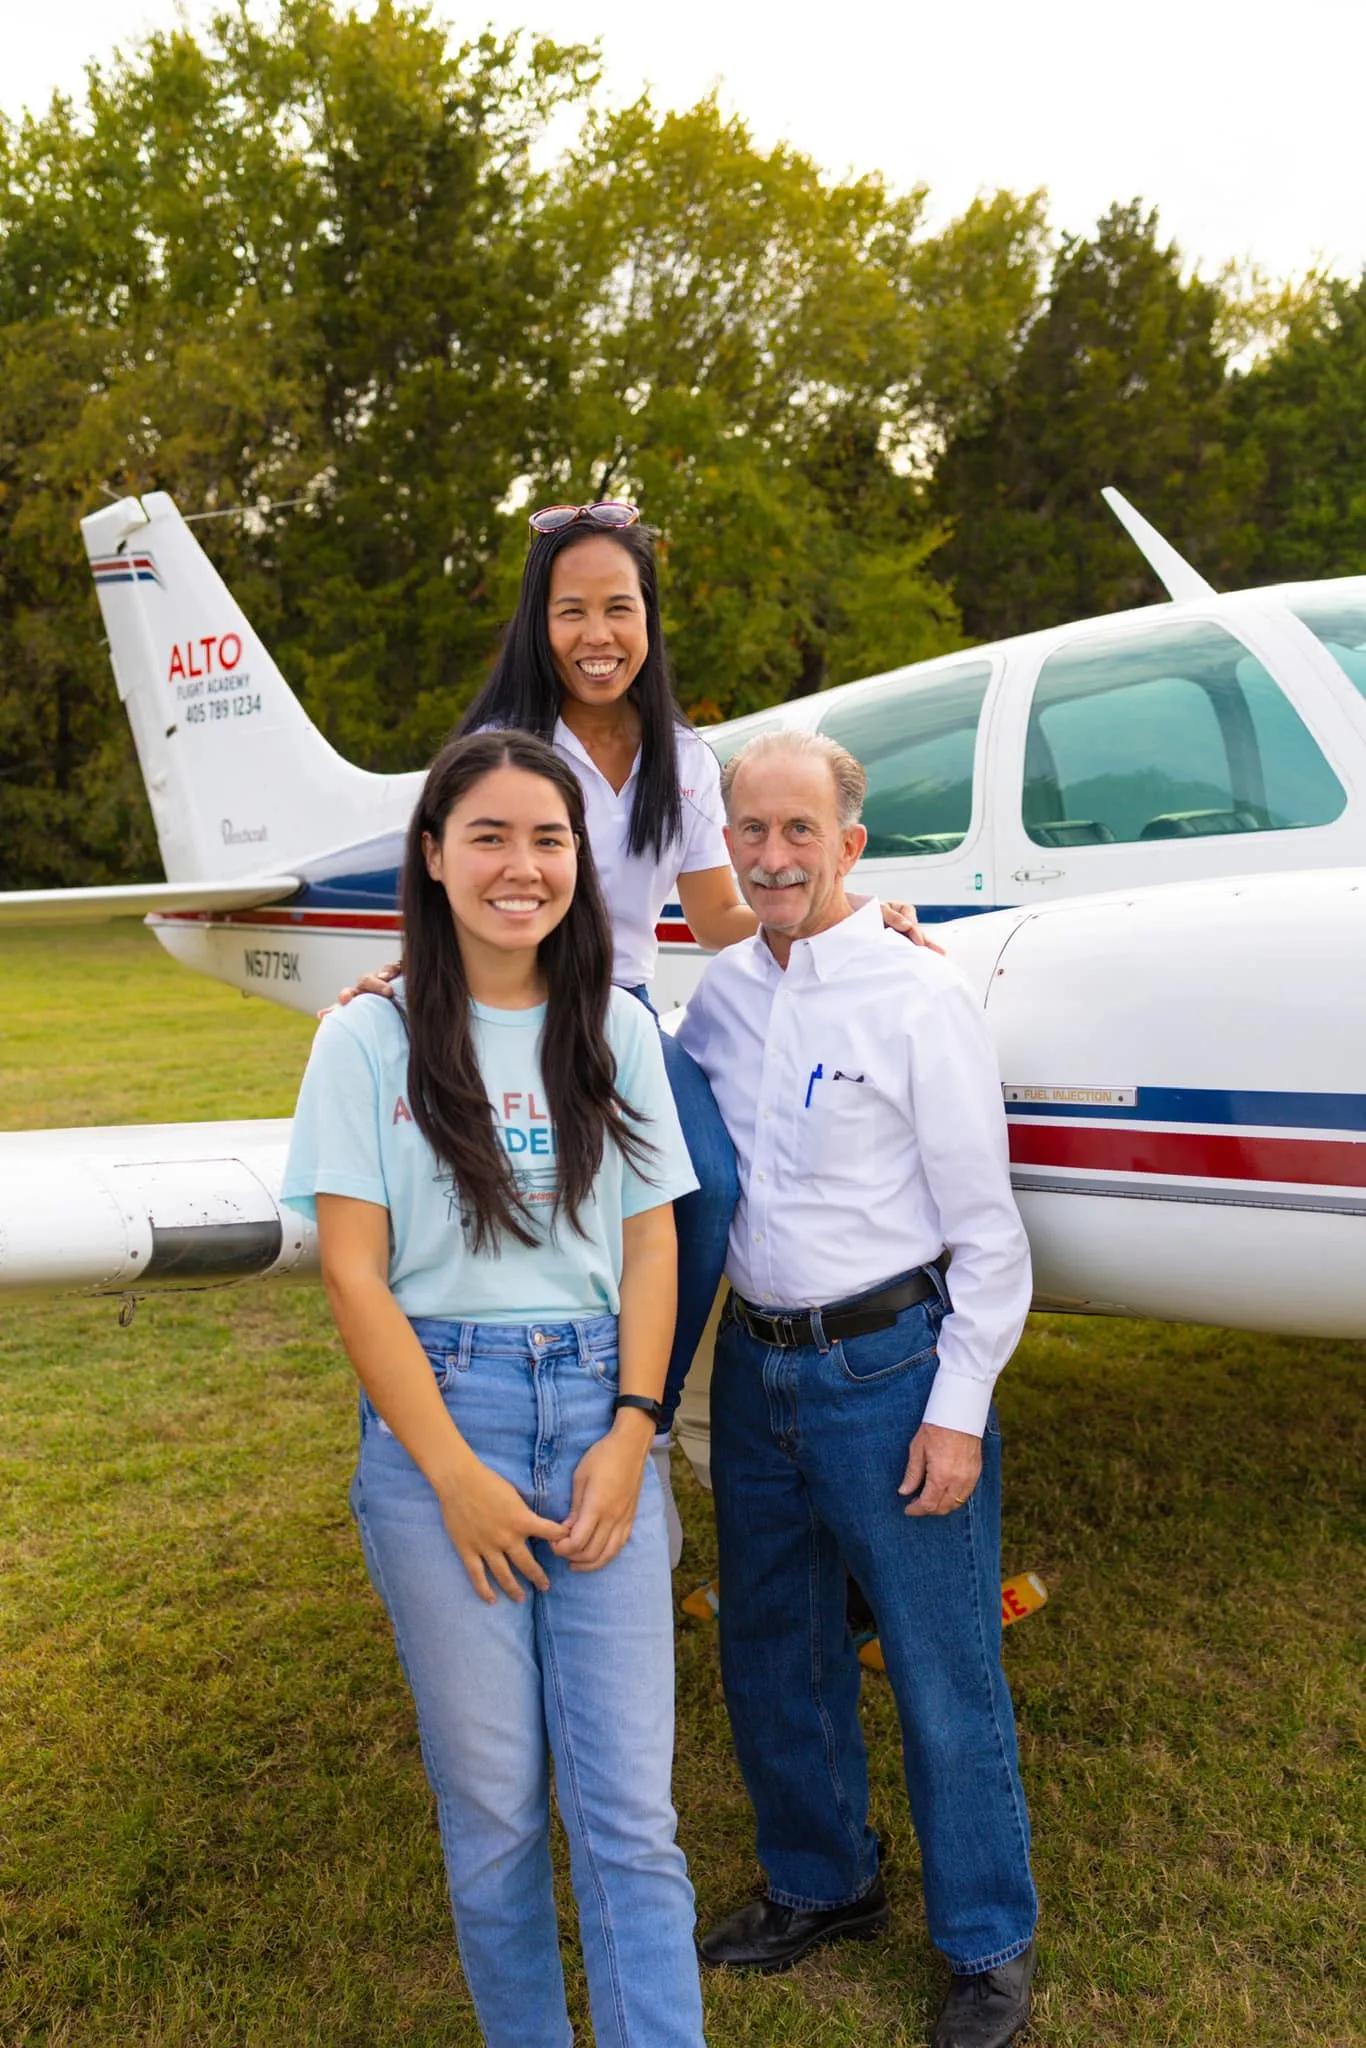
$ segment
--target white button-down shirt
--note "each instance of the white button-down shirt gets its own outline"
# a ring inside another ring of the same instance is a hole
[[[682,801],[683,829],[681,840],[667,843],[659,855],[630,853],[627,843],[640,766],[639,751],[624,787],[617,793],[562,719],[556,724],[553,745],[574,769],[584,795],[588,835],[612,923],[614,940],[613,982],[630,989],[653,979],[658,955],[656,928],[662,908],[673,896],[679,874],[731,866],[723,835],[724,818],[717,759],[696,732],[682,725],[676,728],[675,744]]]
[[[948,960],[882,928],[880,905],[867,901],[850,917],[811,939],[795,941],[784,972],[762,936],[728,947],[709,964],[677,1036],[707,1074],[736,1150],[741,1194],[730,1235],[726,1273],[742,1298],[764,1308],[809,1309],[874,1289],[950,1249],[952,1313],[944,1321],[926,1422],[978,1434],[984,1429],[994,1381],[1018,1340],[1032,1296],[1028,1246],[1010,1188],[1007,1133],[998,1065],[982,1013]]]

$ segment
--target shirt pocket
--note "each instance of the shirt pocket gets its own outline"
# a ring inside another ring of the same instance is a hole
[[[879,1153],[882,1121],[878,1096],[868,1084],[841,1080],[828,1082],[818,1081],[812,1090],[810,1104],[797,1112],[799,1169],[804,1179],[850,1182],[863,1179]]]

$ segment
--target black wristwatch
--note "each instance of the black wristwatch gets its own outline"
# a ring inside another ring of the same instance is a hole
[[[613,1414],[623,1408],[638,1409],[651,1417],[656,1433],[662,1430],[665,1418],[662,1403],[642,1395],[626,1394],[618,1394],[613,1401]]]

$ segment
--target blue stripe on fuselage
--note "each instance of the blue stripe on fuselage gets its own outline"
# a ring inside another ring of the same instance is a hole
[[[992,903],[974,903],[967,905],[952,905],[936,904],[916,906],[917,919],[922,924],[945,922],[972,916],[987,914],[1017,906]],[[687,922],[680,903],[667,903],[660,912],[659,922]]]
[[[377,870],[304,881],[299,891],[288,899],[288,910],[344,911],[348,910],[393,911],[397,908],[400,879],[400,870],[386,868]]]
[[[935,904],[915,906],[917,920],[921,925],[950,921],[1015,908],[1019,906],[987,902],[964,905],[949,905]]]
[[[1076,1119],[1109,1122],[1172,1123],[1199,1125],[1366,1131],[1366,1095],[1338,1093],[1139,1087],[1135,1105],[1026,1101],[1009,1101],[1005,1104],[1008,1117],[1041,1117],[1049,1120]]]
[[[293,908],[372,908],[380,899],[386,909],[396,905],[401,876],[400,868],[387,866],[373,870],[306,878],[300,890],[290,901]],[[960,905],[917,905],[916,915],[922,924],[945,922],[1014,907],[1009,905],[981,904]],[[686,922],[681,904],[673,902],[665,905],[659,915],[659,922]]]

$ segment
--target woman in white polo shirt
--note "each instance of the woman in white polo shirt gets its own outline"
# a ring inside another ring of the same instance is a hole
[[[546,739],[573,769],[582,788],[590,843],[614,933],[613,982],[647,1003],[657,960],[656,926],[665,903],[677,897],[694,938],[710,952],[755,935],[757,920],[740,899],[724,837],[718,763],[675,700],[661,622],[653,536],[631,504],[612,502],[548,507],[530,516],[531,538],[518,604],[490,678],[463,718],[460,732],[518,728]],[[678,1308],[655,1457],[670,1518],[674,1562],[682,1540],[668,1485],[668,1440],[682,1388],[720,1283],[738,1190],[732,1146],[705,1076],[670,1034],[662,1034],[666,1069],[697,1181],[698,1191],[674,1203],[678,1246]],[[907,905],[886,904],[884,919],[917,940],[921,936]],[[360,985],[377,992],[378,977]]]
[[[559,506],[535,514],[519,602],[491,677],[464,717],[461,731],[518,727],[547,739],[574,770],[583,792],[589,837],[614,933],[613,981],[647,1003],[658,952],[656,925],[665,903],[676,897],[696,941],[713,951],[753,934],[756,920],[739,898],[725,842],[717,762],[674,699],[661,623],[653,539],[630,505],[607,503],[585,507]],[[667,1071],[699,1189],[675,1203],[679,1272],[677,1324],[664,1397],[660,1464],[667,1472],[667,1433],[721,1278],[730,1223],[738,1196],[733,1149],[702,1071],[668,1034],[661,1034]]]

